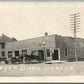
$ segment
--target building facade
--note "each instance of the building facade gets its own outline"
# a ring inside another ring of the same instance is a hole
[[[64,60],[70,60],[75,59],[74,50],[74,39],[71,37],[65,37],[57,35],[47,35],[45,36],[35,38],[29,39],[19,41],[15,41],[5,42],[7,43],[0,45],[5,49],[2,49],[3,56],[4,56],[8,59],[13,57],[25,55],[25,54],[29,55],[33,54],[34,55],[39,56],[40,59],[48,61],[46,60],[61,60],[59,61]],[[77,56],[79,60],[84,60],[84,39],[77,38],[76,44],[77,46],[76,45],[77,49]]]

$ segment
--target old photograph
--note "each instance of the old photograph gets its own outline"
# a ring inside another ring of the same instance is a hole
[[[24,1],[26,2],[7,2],[1,1],[0,4],[0,77],[34,77],[57,76],[77,76],[84,75],[84,2],[36,2],[34,1],[30,2]]]

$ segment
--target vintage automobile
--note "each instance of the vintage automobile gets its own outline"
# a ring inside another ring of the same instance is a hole
[[[4,57],[0,57],[0,64],[8,64],[8,60]]]
[[[26,64],[35,63],[39,63],[40,61],[39,56],[34,55],[30,54],[32,55],[26,55],[22,56],[24,55],[18,56],[17,56],[10,58],[8,62],[14,64],[24,64],[22,63]]]

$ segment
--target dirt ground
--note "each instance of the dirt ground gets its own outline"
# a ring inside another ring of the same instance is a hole
[[[17,77],[32,76],[61,76],[76,75],[84,75],[84,62],[62,62],[64,63],[60,63],[46,64],[42,63],[38,64],[0,64],[0,76],[3,77],[11,77],[9,76],[13,77]]]

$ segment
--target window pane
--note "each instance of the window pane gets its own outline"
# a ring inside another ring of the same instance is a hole
[[[22,54],[23,56],[27,55],[27,50],[22,50]]]
[[[5,51],[2,51],[2,56],[5,56]]]
[[[3,49],[5,48],[5,44],[3,42],[1,45],[2,50]]]
[[[15,51],[15,56],[19,56],[19,51]]]
[[[67,56],[67,48],[65,48],[65,56]]]
[[[8,54],[8,58],[11,58],[12,56],[12,51],[9,51]]]

